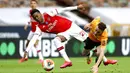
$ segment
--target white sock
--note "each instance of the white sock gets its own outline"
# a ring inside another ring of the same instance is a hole
[[[38,48],[38,45],[40,41],[39,41],[37,45],[33,47],[35,47],[36,48],[39,59],[40,60],[44,60],[43,55],[42,57],[41,49]],[[39,46],[40,46],[40,45],[39,44]]]
[[[93,54],[93,51],[91,49],[90,53],[89,58],[91,58]]]
[[[42,55],[41,51],[36,52],[38,53],[39,59],[40,60],[44,60],[43,56]]]
[[[65,49],[63,49],[59,51],[61,55],[61,56],[66,60],[64,61],[71,62],[65,51]]]
[[[103,61],[106,62],[107,60],[107,59],[104,55],[103,57]]]
[[[27,54],[25,58],[27,59],[28,58]]]
[[[61,41],[62,40],[58,37],[54,38],[53,42],[54,40],[54,45],[55,45],[57,49],[64,46],[62,45]],[[58,50],[61,55],[65,60],[65,61],[70,62],[70,60],[66,53],[64,48],[60,49],[62,50]]]

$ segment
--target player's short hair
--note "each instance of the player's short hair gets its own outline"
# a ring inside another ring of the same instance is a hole
[[[32,9],[31,14],[30,12],[31,16],[36,12],[40,12],[39,13],[41,12],[37,9]]]
[[[35,2],[38,4],[38,1],[36,0],[30,0],[30,2],[34,1]]]
[[[101,21],[98,25],[98,28],[102,30],[103,32],[106,28],[106,25],[102,22]]]

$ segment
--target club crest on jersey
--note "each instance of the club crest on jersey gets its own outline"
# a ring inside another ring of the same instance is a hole
[[[49,22],[45,22],[46,26],[48,23]]]

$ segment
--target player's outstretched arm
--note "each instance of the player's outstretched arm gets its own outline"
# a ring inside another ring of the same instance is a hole
[[[104,48],[98,48],[100,49],[100,53],[98,59],[96,63],[92,68],[92,72],[94,73],[98,73],[98,67],[103,58],[104,54]]]
[[[82,5],[77,5],[79,6],[74,6],[62,8],[53,10],[47,13],[51,16],[54,16],[60,13],[61,13],[66,11],[77,10],[75,9],[82,10],[86,8]]]
[[[59,13],[61,13],[66,11],[77,10],[75,9],[81,10],[85,10],[85,7],[81,4],[77,6],[75,6],[67,7],[59,9],[58,12]]]

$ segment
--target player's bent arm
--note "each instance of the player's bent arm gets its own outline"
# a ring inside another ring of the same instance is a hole
[[[100,47],[99,50],[100,48],[100,53],[98,59],[98,60],[95,65],[98,67],[98,66],[102,60],[104,55],[104,53],[107,43],[107,39],[103,39],[102,38]]]
[[[25,25],[24,28],[24,30],[27,30],[28,26],[29,25]]]
[[[24,30],[27,30],[28,26],[30,23],[29,21],[26,25],[25,23]]]
[[[97,68],[98,66],[102,60],[104,55],[105,48],[101,48],[100,46],[100,53],[97,61],[95,65]]]

